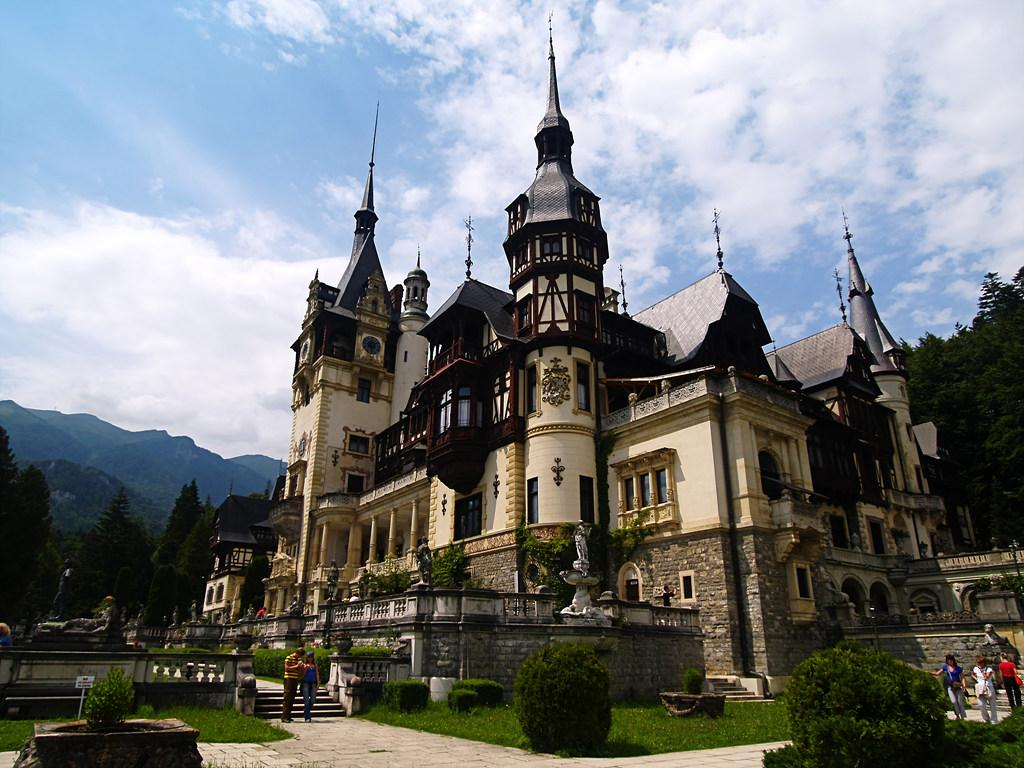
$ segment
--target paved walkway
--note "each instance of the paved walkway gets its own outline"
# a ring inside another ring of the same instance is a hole
[[[488,768],[492,766],[522,766],[533,765],[614,768],[638,768],[645,765],[666,768],[698,765],[710,768],[761,768],[763,751],[783,746],[782,742],[624,758],[585,758],[567,759],[373,723],[361,719],[320,718],[309,724],[295,723],[281,725],[294,733],[296,738],[268,744],[199,744],[205,764],[219,768],[276,768],[281,765],[308,768],[428,768],[456,765],[460,768]],[[16,759],[17,752],[0,752],[0,768],[10,768]],[[969,720],[981,720],[978,708],[968,711]]]

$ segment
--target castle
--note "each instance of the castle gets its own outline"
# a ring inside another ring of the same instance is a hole
[[[785,676],[796,662],[825,643],[842,615],[910,615],[962,609],[969,600],[941,573],[914,564],[974,545],[970,516],[952,486],[931,490],[928,468],[940,459],[932,430],[912,426],[903,353],[881,319],[847,231],[850,319],[766,355],[771,338],[756,301],[722,265],[703,279],[631,316],[604,279],[609,250],[599,197],[573,175],[571,124],[561,111],[552,46],[547,107],[536,131],[537,164],[534,182],[507,206],[508,289],[490,286],[469,276],[432,314],[428,312],[429,279],[418,260],[401,285],[388,289],[376,250],[372,155],[348,266],[336,286],[313,278],[294,354],[292,430],[284,491],[269,515],[279,541],[266,587],[266,610],[280,615],[293,605],[312,615],[326,598],[332,563],[340,570],[340,595],[347,597],[364,573],[415,569],[414,550],[422,538],[435,553],[461,544],[475,584],[504,592],[529,592],[545,575],[521,551],[522,530],[540,541],[566,536],[566,526],[582,521],[602,532],[631,530],[635,545],[607,558],[604,588],[626,601],[654,601],[671,592],[674,605],[697,608],[706,669],[718,674]]]

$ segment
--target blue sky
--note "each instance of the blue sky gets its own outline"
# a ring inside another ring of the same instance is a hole
[[[498,286],[508,282],[501,246],[505,205],[531,182],[535,160],[532,138],[546,99],[547,14],[553,12],[562,106],[573,127],[575,174],[600,196],[611,249],[609,284],[623,264],[631,310],[637,310],[707,274],[714,266],[712,208],[720,209],[727,268],[756,299],[780,346],[839,321],[832,269],[846,267],[840,208],[846,208],[862,265],[891,332],[909,340],[971,320],[982,275],[991,269],[1009,277],[1024,263],[1024,53],[1024,7],[1020,3],[842,2],[642,4],[613,0],[568,4],[317,0],[184,0],[174,3],[6,4],[0,11],[0,392],[29,407],[91,412],[128,428],[165,428],[226,455],[253,452],[281,455],[288,444],[291,352],[313,271],[334,282],[343,272],[368,158],[375,102],[381,101],[376,161],[378,245],[390,284],[401,280],[421,246],[436,308],[462,278],[463,218],[475,218],[474,275]]]

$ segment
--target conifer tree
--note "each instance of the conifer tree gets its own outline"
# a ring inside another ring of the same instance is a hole
[[[168,519],[164,532],[161,537],[154,559],[156,565],[174,564],[177,559],[180,547],[203,513],[204,505],[200,502],[197,484],[195,478],[190,483],[183,486]]]

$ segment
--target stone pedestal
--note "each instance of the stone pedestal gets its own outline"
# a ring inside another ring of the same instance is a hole
[[[600,581],[599,577],[588,575],[589,562],[578,560],[573,563],[573,569],[568,571],[562,571],[560,575],[567,583],[574,586],[576,590],[571,604],[559,612],[566,624],[587,624],[607,626],[611,624],[610,620],[602,611],[591,604],[589,589]]]
[[[200,768],[203,762],[196,743],[198,731],[179,720],[130,720],[117,727],[96,731],[88,730],[84,722],[36,724],[34,736],[23,748],[15,764],[15,768],[65,768],[69,766],[89,766],[93,768]]]

